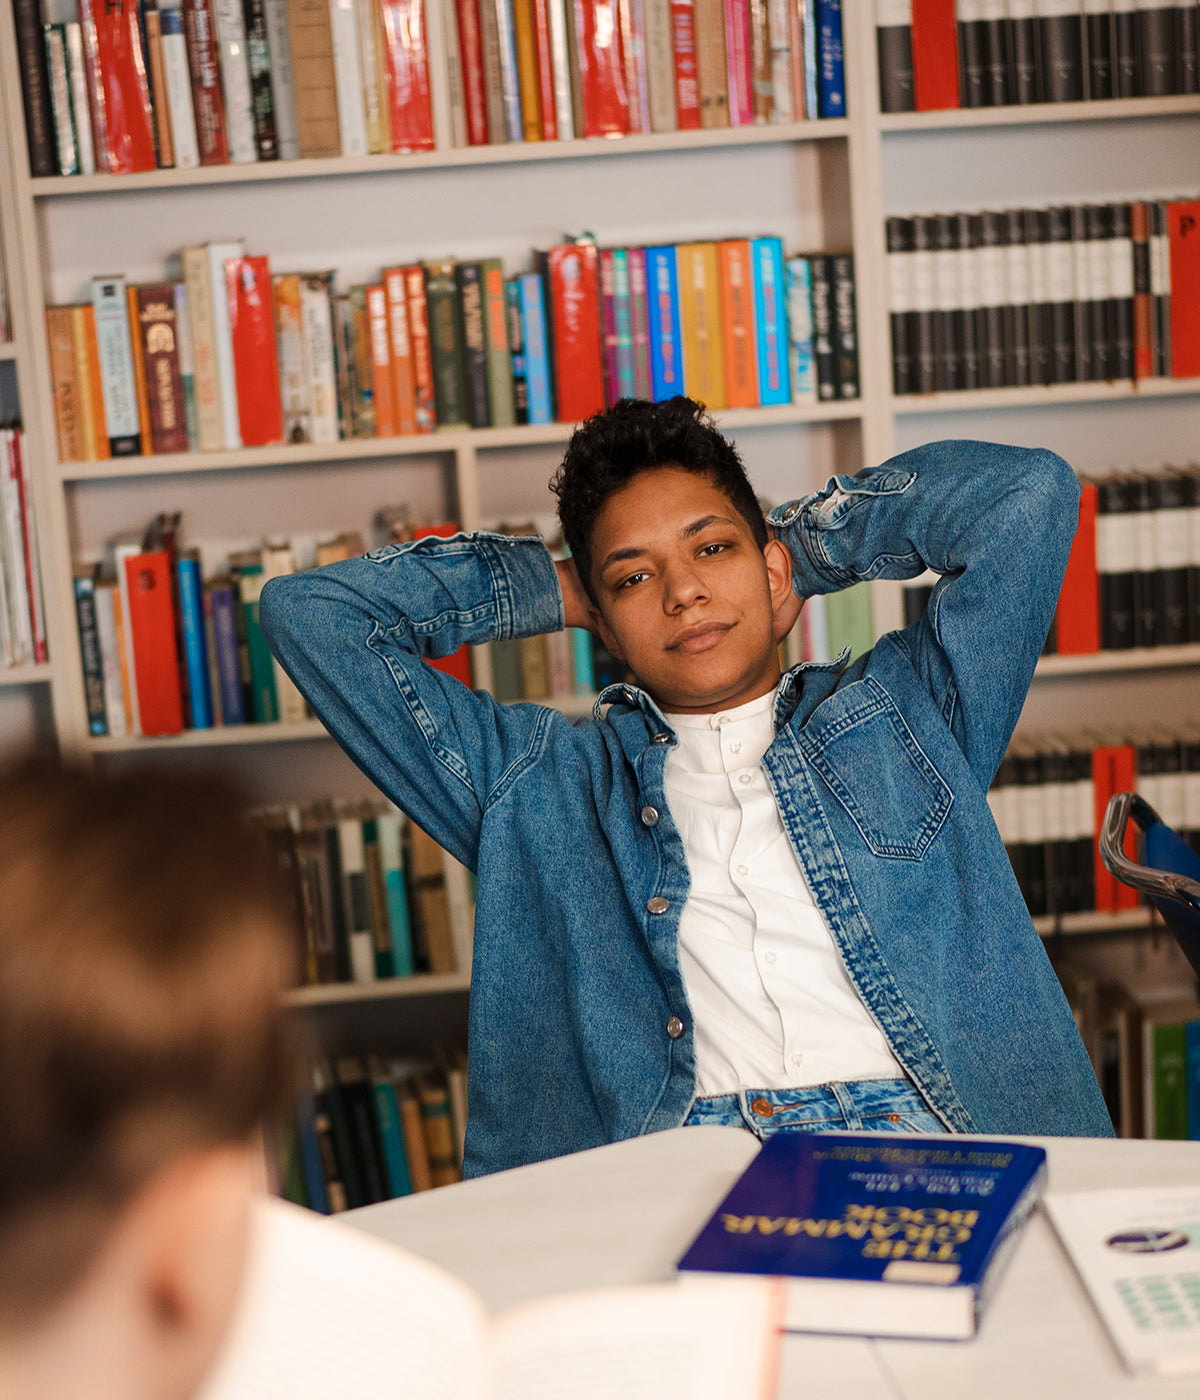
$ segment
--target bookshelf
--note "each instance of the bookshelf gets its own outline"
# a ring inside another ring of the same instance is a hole
[[[99,556],[107,539],[165,509],[183,509],[186,540],[201,547],[207,573],[225,554],[274,534],[305,541],[343,529],[365,530],[379,506],[406,501],[418,517],[456,519],[464,526],[549,513],[546,483],[572,427],[569,423],[73,463],[58,462],[44,308],[77,299],[92,274],[121,271],[132,282],[162,278],[170,255],[184,244],[238,236],[280,271],[334,267],[342,285],[373,278],[384,265],[442,255],[503,258],[508,273],[528,267],[529,251],[585,230],[613,245],[779,232],[789,250],[851,249],[855,255],[861,398],[806,407],[728,411],[717,418],[736,439],[762,495],[782,500],[932,437],[981,437],[1055,448],[1082,472],[1193,459],[1200,379],[985,390],[904,398],[892,394],[884,221],[892,213],[1155,196],[1200,190],[1200,96],[880,115],[873,4],[843,4],[848,117],[844,119],[598,140],[482,147],[115,176],[29,177],[11,6],[0,5],[0,89],[6,138],[0,153],[0,202],[16,334],[0,355],[20,383],[23,418],[34,459],[52,666],[0,676],[0,740],[16,744],[35,732],[99,763],[135,763],[148,756],[181,764],[234,766],[265,803],[323,794],[366,795],[367,783],[313,722],[191,732],[168,740],[90,738],[71,591],[72,560]],[[1200,646],[1042,661],[1021,726],[1039,729],[1136,719],[1151,711],[1168,723],[1195,719]],[[327,1028],[346,1024],[366,1004],[423,1009],[411,1026],[450,1025],[463,1016],[467,982],[415,978],[402,987],[307,989],[291,1001]],[[901,622],[900,590],[875,585],[875,621],[880,632]],[[488,683],[488,658],[480,654],[477,680]],[[591,708],[583,699],[563,705],[573,714]]]

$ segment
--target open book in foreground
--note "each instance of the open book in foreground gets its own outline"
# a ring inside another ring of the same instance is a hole
[[[1179,1375],[1200,1373],[1200,1188],[1145,1187],[1047,1193],[1043,1205],[1127,1367],[1132,1371]]]
[[[701,1288],[676,1281],[555,1296],[490,1317],[480,1299],[451,1274],[408,1252],[286,1203],[265,1199],[257,1208],[254,1247],[239,1309],[229,1341],[199,1400],[400,1400],[642,1400],[677,1394],[692,1400],[753,1400],[773,1394],[778,1348],[778,1290],[768,1281],[718,1281]]]

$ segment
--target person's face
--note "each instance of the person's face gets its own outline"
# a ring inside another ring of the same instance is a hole
[[[666,711],[707,713],[744,703],[769,692],[779,681],[777,617],[791,594],[791,560],[785,547],[774,539],[762,550],[733,502],[705,476],[670,467],[645,470],[609,499],[596,521],[591,538],[593,582],[600,606],[592,612],[605,645],[629,665],[639,682]]]

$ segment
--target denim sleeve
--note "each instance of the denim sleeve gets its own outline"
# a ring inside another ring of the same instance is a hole
[[[822,490],[773,510],[769,519],[793,556],[793,586],[799,596],[833,592],[863,580],[912,578],[928,568],[941,575],[922,620],[898,635],[922,684],[929,690],[982,785],[988,786],[1018,718],[1054,612],[1078,518],[1079,484],[1071,467],[1053,452],[971,441],[945,441],[922,446],[854,476],[833,476]]]
[[[517,779],[535,758],[553,711],[534,705],[506,706],[425,664],[425,659],[451,656],[461,645],[536,635],[563,627],[563,605],[554,565],[540,538],[478,534],[393,545],[358,558],[270,581],[262,588],[260,621],[272,651],[338,742],[379,787],[457,858],[475,869],[480,822],[489,800]]]

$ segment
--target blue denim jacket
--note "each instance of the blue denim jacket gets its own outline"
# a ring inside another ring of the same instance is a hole
[[[676,735],[650,696],[633,685],[609,687],[589,720],[572,721],[545,705],[499,703],[421,663],[470,643],[535,635],[563,626],[562,598],[550,556],[538,539],[479,534],[402,544],[265,585],[260,616],[270,645],[334,736],[378,786],[479,876],[471,995],[467,1175],[479,1174],[682,1124],[694,1098],[694,1038],[677,949],[678,920],[690,887],[684,847],[664,794],[664,765]],[[1053,453],[971,442],[928,444],[778,508],[769,517],[794,558],[794,589],[805,597],[866,579],[914,577],[928,567],[942,575],[922,621],[882,638],[867,656],[793,668],[780,689],[765,770],[807,880],[856,987],[898,1058],[948,1129],[962,1132],[1109,1135],[1112,1128],[1069,1008],[1024,905],[986,801],[1046,636],[1075,526],[1078,485],[1070,467]]]

